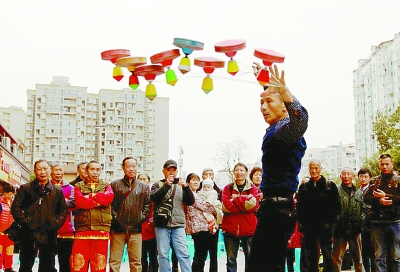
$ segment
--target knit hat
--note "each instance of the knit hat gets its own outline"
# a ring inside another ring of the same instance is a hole
[[[210,185],[213,189],[214,183],[209,177],[207,179],[203,180],[202,184],[204,188],[204,185]]]

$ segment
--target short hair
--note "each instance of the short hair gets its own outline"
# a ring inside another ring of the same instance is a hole
[[[348,171],[352,173],[354,176],[354,170],[350,167],[346,167],[348,166],[344,167],[343,167],[340,173],[340,176],[343,171]]]
[[[63,168],[63,163],[60,161],[52,161],[50,164],[50,166],[51,168],[57,166],[59,166]]]
[[[87,171],[90,165],[91,164],[95,163],[100,165],[100,163],[98,161],[92,160],[93,161],[89,161],[86,165],[86,169]]]
[[[146,173],[141,173],[137,174],[137,179],[142,175],[148,176],[147,177],[150,182],[151,181],[150,176]]]
[[[36,169],[37,164],[44,162],[45,163],[49,166],[50,166],[50,164],[47,160],[43,159],[41,159],[39,160],[34,163],[34,169]]]
[[[233,169],[234,170],[235,170],[237,166],[241,166],[245,168],[246,172],[248,172],[248,168],[244,163],[240,162],[239,162],[237,163],[236,163]]]
[[[249,175],[250,180],[252,181],[253,175],[257,172],[262,172],[262,169],[259,167],[253,167]]]
[[[130,159],[136,160],[135,161],[137,164],[137,159],[131,156],[128,156],[124,158],[121,165],[123,166],[121,167],[124,167],[125,161],[129,160]]]
[[[319,165],[320,167],[321,165],[321,161],[317,159],[311,159],[309,162],[309,166],[311,163],[315,163]]]
[[[392,159],[391,155],[386,153],[387,154],[381,154],[379,158],[379,159],[383,159],[388,158]]]
[[[195,173],[192,173],[188,174],[188,175],[186,179],[186,181],[189,185],[189,183],[192,178],[197,178],[200,182],[200,178],[199,175],[198,175]]]
[[[8,193],[10,192],[15,193],[15,188],[11,185],[5,185],[3,191],[4,189],[4,193]]]
[[[214,173],[213,169],[211,168],[204,168],[202,172],[202,176],[206,171],[212,171]]]
[[[83,165],[87,165],[87,162],[81,162],[77,164],[77,170],[79,170],[80,166]]]
[[[360,169],[357,174],[357,176],[361,175],[362,174],[368,174],[370,178],[371,177],[372,177],[371,171],[367,168],[360,168]]]

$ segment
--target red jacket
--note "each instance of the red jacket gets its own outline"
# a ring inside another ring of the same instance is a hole
[[[13,200],[10,201],[10,204],[8,204],[4,197],[0,197],[0,202],[2,206],[2,211],[0,215],[0,232],[4,232],[4,230],[8,228],[12,224],[14,220],[12,215],[11,212],[11,208],[12,202]]]
[[[154,223],[153,219],[154,213],[154,203],[151,203],[151,206],[150,213],[146,220],[142,224],[142,240],[144,241],[152,239],[155,239],[156,236],[155,231]]]
[[[254,212],[258,209],[259,205],[257,198],[258,190],[256,186],[250,182],[246,180],[246,183],[242,193],[239,192],[236,183],[226,185],[223,190],[222,195],[222,200],[224,216],[222,222],[222,231],[237,236],[252,236],[255,231],[257,223],[257,219]]]

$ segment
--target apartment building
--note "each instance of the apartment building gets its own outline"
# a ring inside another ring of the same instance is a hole
[[[169,98],[158,97],[152,102],[147,99],[142,91],[127,89],[119,90],[101,89],[98,94],[88,93],[87,87],[71,86],[68,77],[55,76],[50,84],[37,84],[35,90],[27,90],[27,95],[26,142],[30,149],[26,156],[26,162],[30,164],[39,159],[43,158],[50,161],[60,160],[65,164],[67,169],[74,171],[77,164],[82,161],[98,160],[102,167],[102,179],[110,181],[123,176],[121,165],[123,158],[127,156],[132,156],[138,159],[138,172],[146,172],[153,178],[159,178],[163,161],[168,157],[169,131]]]
[[[0,107],[0,119],[3,126],[12,134],[14,138],[19,139],[23,142],[25,142],[25,134],[26,130],[25,128],[26,114],[25,109],[24,111],[22,107],[11,106],[7,107]]]
[[[354,144],[344,144],[340,143],[336,145],[331,145],[325,148],[308,148],[305,153],[302,162],[301,170],[299,174],[299,178],[300,180],[305,177],[309,177],[309,164],[311,160],[319,160],[321,164],[323,170],[339,178],[339,176],[343,167],[348,167],[352,168],[354,172],[358,171],[359,165],[358,167],[356,156],[356,149]]]
[[[378,149],[376,138],[373,131],[373,123],[378,111],[387,114],[391,114],[399,107],[400,91],[400,33],[396,33],[393,40],[383,42],[377,46],[372,46],[369,58],[359,60],[357,69],[353,71],[353,90],[355,114],[355,140],[358,164],[362,164],[365,158],[371,157]]]

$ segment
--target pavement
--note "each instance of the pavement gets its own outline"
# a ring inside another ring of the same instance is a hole
[[[218,258],[218,272],[225,272],[226,270],[226,255],[223,255]],[[244,271],[244,256],[243,252],[239,252],[238,255],[237,261],[238,267],[237,271],[240,272]],[[13,269],[18,272],[19,266],[18,262],[19,256],[19,254],[14,254],[14,259],[13,257],[14,262]],[[121,262],[121,272],[129,272],[129,265],[127,262],[123,262],[122,264]],[[206,261],[204,272],[208,272],[209,270],[209,260]],[[38,271],[38,262],[36,262],[33,268],[33,271]],[[56,268],[58,268],[58,263],[56,257]],[[107,265],[107,272],[109,272],[109,268]]]
[[[240,272],[244,272],[245,263],[244,259],[244,255],[241,251],[238,253],[237,264],[237,271]],[[221,255],[218,259],[218,272],[226,272],[226,255]],[[18,261],[19,255],[20,254],[14,254],[14,262],[13,269],[18,272],[19,266]],[[129,265],[127,262],[123,262],[122,264],[121,262],[121,272],[129,272]],[[204,272],[208,272],[209,270],[209,260],[206,261]],[[36,262],[33,268],[33,271],[38,271],[38,263]],[[268,268],[262,268],[261,267],[260,272],[265,271],[269,271]],[[57,258],[56,260],[56,268],[58,268]],[[353,270],[343,270],[343,272],[346,271],[355,271]],[[107,272],[109,272],[109,268],[107,265]],[[301,271],[297,271],[295,272],[299,272]]]

